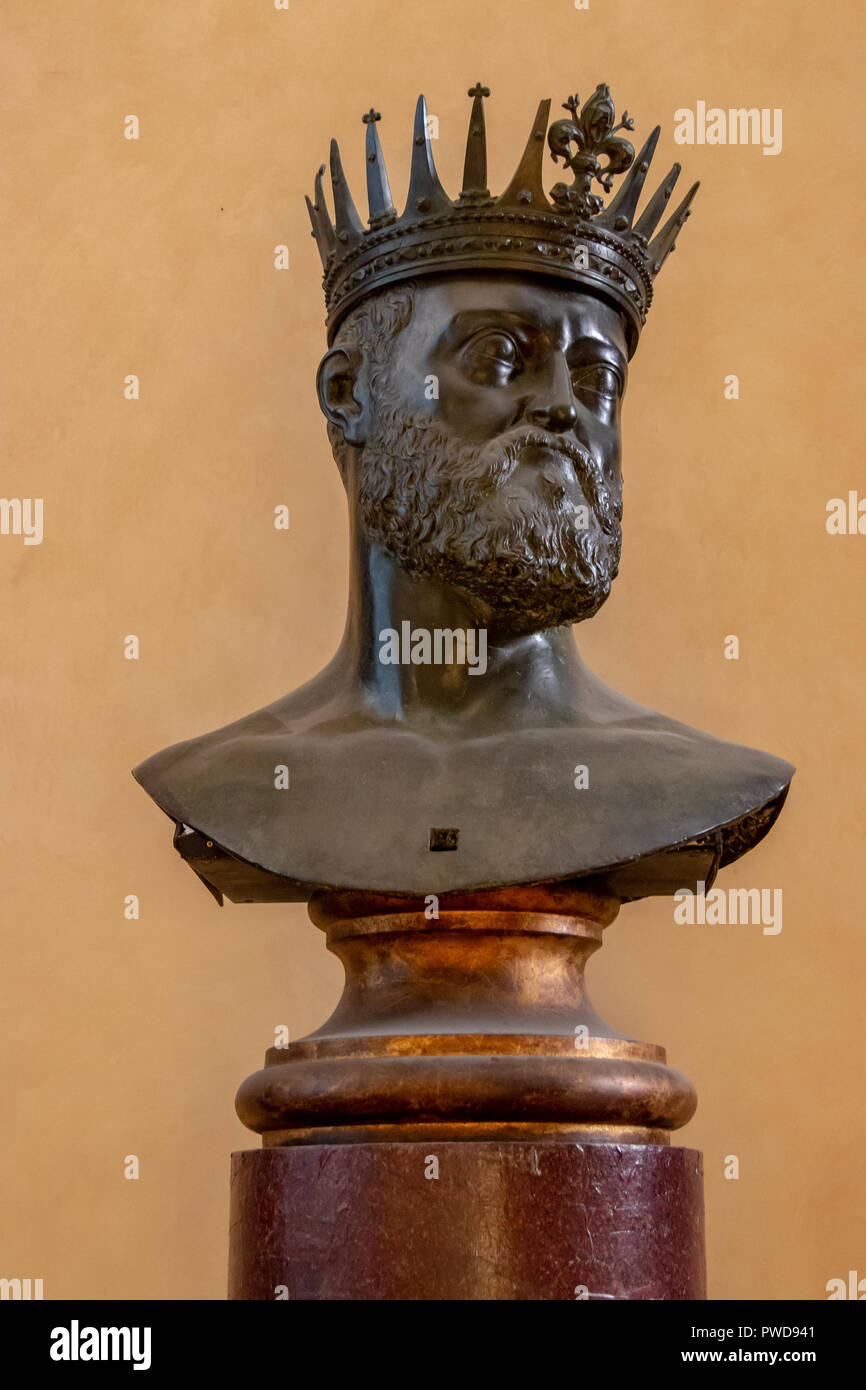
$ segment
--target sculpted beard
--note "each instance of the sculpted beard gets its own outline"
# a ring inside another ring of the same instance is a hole
[[[517,428],[481,447],[458,444],[426,419],[404,415],[383,397],[380,377],[374,441],[364,446],[360,462],[359,506],[368,531],[412,574],[435,576],[487,604],[500,616],[530,632],[590,618],[606,599],[618,570],[621,547],[621,498],[607,483],[596,459],[576,443],[531,427]],[[527,446],[547,452],[550,460],[535,470],[537,502],[507,496],[507,484]],[[580,488],[579,499],[568,485],[572,469]],[[576,507],[586,505],[589,523]]]

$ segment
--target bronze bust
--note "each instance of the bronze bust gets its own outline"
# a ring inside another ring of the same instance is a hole
[[[331,663],[304,686],[219,730],[174,745],[143,762],[133,774],[176,824],[175,845],[213,891],[239,901],[308,899],[321,888],[423,896],[519,884],[592,881],[624,900],[704,882],[763,838],[781,808],[794,769],[778,757],[720,740],[645,708],[607,686],[581,662],[570,627],[598,612],[617,573],[621,540],[620,414],[628,372],[658,274],[689,212],[697,184],[658,231],[679,165],[636,213],[659,133],[656,128],[636,158],[603,84],[581,108],[573,96],[548,131],[550,101],[542,102],[514,177],[499,197],[487,190],[484,87],[474,87],[463,188],[452,201],[436,175],[423,97],[416,110],[409,198],[401,216],[393,207],[373,110],[365,116],[370,219],[363,225],[346,184],[336,143],[331,150],[334,221],[327,213],[320,169],[310,215],[325,270],[329,346],[318,372],[319,399],[348,498],[352,563],[346,632]],[[545,146],[573,178],[544,193]],[[606,208],[592,184],[608,189],[621,173],[625,180]]]

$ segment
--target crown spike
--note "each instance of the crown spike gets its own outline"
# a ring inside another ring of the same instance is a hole
[[[332,139],[330,149],[330,168],[335,216],[336,236],[338,240],[360,239],[365,230],[347,185],[344,173],[338,143]]]
[[[613,200],[596,219],[597,225],[620,231],[631,228],[636,209],[660,135],[661,126],[656,126],[650,135],[630,169]]]
[[[370,111],[364,114],[362,120],[366,127],[366,155],[367,187],[370,224],[373,225],[396,217],[396,212],[393,203],[386,169],[378,133],[377,124],[382,116],[371,107]]]
[[[318,211],[307,195],[305,195],[305,200],[312,227],[311,234],[315,239],[321,260],[324,264],[331,252],[320,227]]]
[[[308,196],[305,199],[312,226],[312,234],[316,240],[321,260],[324,264],[335,247],[335,232],[327,209],[322,181],[326,166],[321,165],[315,179],[315,203],[311,202]]]
[[[473,102],[468,131],[464,168],[462,194],[490,196],[487,181],[486,125],[483,100],[490,95],[490,89],[479,82],[467,93],[473,98]]]
[[[634,228],[634,234],[647,240],[652,236],[661,218],[675,186],[682,168],[679,163],[675,163],[666,178],[651,199]]]
[[[409,191],[403,216],[406,221],[413,221],[419,212],[425,214],[449,210],[452,206],[451,201],[440,183],[434,162],[428,124],[428,115],[425,97],[420,94],[416,107],[413,132],[413,145]]]
[[[650,271],[653,276],[657,275],[667,257],[674,248],[676,238],[682,226],[690,214],[690,206],[700,185],[697,181],[689,191],[679,206],[658,234],[649,244],[647,251]]]
[[[526,204],[534,207],[550,208],[543,186],[543,162],[545,150],[545,136],[549,120],[551,101],[548,97],[540,102],[523,154],[510,183],[498,200],[500,204]]]

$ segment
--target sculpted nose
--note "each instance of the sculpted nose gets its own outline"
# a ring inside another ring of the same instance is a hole
[[[555,433],[562,433],[573,429],[578,417],[577,408],[570,402],[562,402],[545,405],[535,405],[527,413],[527,419],[531,424]]]
[[[569,370],[564,354],[557,351],[548,362],[549,375],[542,388],[530,403],[526,413],[526,418],[530,424],[551,432],[563,433],[573,429],[578,419],[578,409],[574,398]]]

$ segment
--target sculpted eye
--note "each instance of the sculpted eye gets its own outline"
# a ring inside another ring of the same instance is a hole
[[[574,390],[608,398],[617,398],[621,395],[623,387],[622,379],[616,369],[606,363],[595,363],[582,366],[575,370],[572,377]]]
[[[494,384],[508,379],[521,365],[521,354],[518,345],[510,335],[501,331],[495,330],[478,334],[465,346],[462,356],[464,365],[472,379],[485,384]]]

